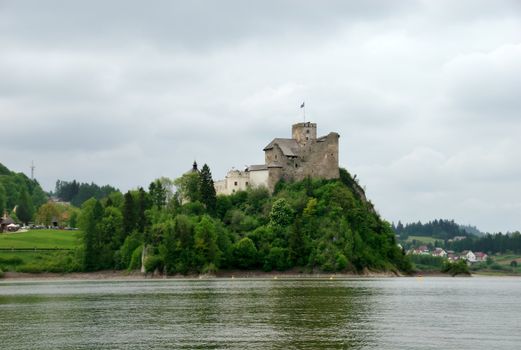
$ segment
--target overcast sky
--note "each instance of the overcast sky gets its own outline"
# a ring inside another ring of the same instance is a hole
[[[190,168],[193,160],[210,165],[215,179],[223,178],[229,168],[264,162],[263,147],[275,137],[290,137],[291,124],[302,120],[299,104],[305,100],[307,119],[317,123],[320,136],[334,130],[340,134],[340,164],[357,176],[384,219],[405,222],[445,218],[493,232],[521,229],[521,1],[255,1],[0,1],[0,162],[13,170],[30,174],[30,163],[34,159],[37,179],[46,190],[52,190],[57,179],[111,184],[123,190],[147,185],[160,176],[175,178]]]

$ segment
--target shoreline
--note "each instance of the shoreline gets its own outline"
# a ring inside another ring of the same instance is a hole
[[[40,273],[5,272],[3,277],[0,281],[56,281],[60,280],[81,281],[104,281],[102,280],[113,281],[117,280],[126,281],[167,280],[184,280],[237,279],[344,279],[367,278],[381,278],[410,277],[400,275],[390,272],[366,272],[362,274],[350,273],[301,273],[293,271],[275,272],[266,272],[254,270],[249,271],[233,270],[220,271],[214,274],[197,274],[181,275],[179,274],[166,276],[161,274],[144,274],[138,271],[120,271],[104,270],[106,271],[88,272],[54,273],[47,272]]]
[[[279,271],[266,272],[259,270],[225,270],[212,274],[166,275],[149,273],[145,274],[138,271],[112,270],[102,270],[104,271],[88,272],[52,273],[48,272],[40,273],[5,272],[3,277],[0,281],[18,281],[22,282],[41,281],[136,281],[169,280],[195,280],[258,279],[276,279],[287,280],[310,279],[324,280],[347,279],[394,278],[453,277],[449,274],[433,271],[427,272],[417,272],[410,275],[397,274],[393,272],[376,272],[367,270],[360,274],[354,273],[306,273],[293,270],[279,272]],[[520,275],[488,274],[473,273],[470,275],[458,275],[454,277],[521,277]]]
[[[104,270],[106,271],[88,272],[54,273],[33,273],[5,272],[3,277],[0,281],[17,281],[21,282],[42,281],[141,281],[164,280],[216,280],[237,279],[241,280],[256,279],[270,279],[293,280],[306,279],[327,280],[385,278],[408,278],[439,277],[453,277],[447,274],[435,272],[425,273],[417,273],[410,275],[406,275],[396,274],[392,272],[378,272],[366,271],[362,274],[350,273],[301,273],[293,271],[277,272],[266,272],[254,270],[250,271],[232,270],[220,271],[214,274],[171,275],[167,276],[159,274],[144,274],[138,271],[120,271]],[[470,276],[455,276],[458,277],[471,277],[480,275],[473,274]]]

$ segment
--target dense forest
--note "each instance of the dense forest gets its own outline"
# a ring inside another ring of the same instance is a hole
[[[393,223],[393,229],[396,234],[400,235],[400,240],[405,240],[410,236],[424,236],[431,237],[442,240],[450,239],[456,236],[472,236],[477,230],[476,228],[468,229],[468,232],[465,228],[451,220],[435,219],[437,220],[430,221],[424,224],[420,222],[414,223],[409,223],[404,225],[399,221],[396,227]]]
[[[32,180],[22,173],[16,173],[9,170],[4,165],[0,164],[0,215],[6,210],[19,222],[27,223],[31,221],[38,207],[39,207],[47,201],[47,196],[36,180]]]
[[[341,169],[341,180],[308,180],[292,183],[279,182],[273,195],[263,188],[250,189],[227,196],[216,196],[209,167],[205,165],[200,172],[187,173],[175,181],[176,195],[169,195],[171,183],[159,180],[152,182],[147,191],[142,188],[122,194],[116,192],[101,200],[92,198],[83,203],[79,222],[83,235],[83,245],[79,255],[81,263],[79,268],[88,271],[104,269],[136,269],[141,267],[143,255],[145,270],[165,272],[169,274],[208,273],[223,269],[262,269],[266,271],[296,268],[308,271],[348,271],[359,272],[366,269],[409,272],[412,268],[409,259],[397,245],[391,226],[380,218],[346,170]]]
[[[489,234],[482,237],[471,236],[459,241],[446,242],[445,247],[450,250],[459,251],[468,250],[485,252],[490,254],[501,253],[510,253],[521,254],[521,232],[514,232],[505,234],[499,233],[493,235]]]
[[[117,189],[109,185],[101,186],[101,187],[93,183],[82,183],[75,181],[77,180],[69,181],[57,180],[53,195],[62,201],[69,202],[74,206],[79,207],[87,200],[91,198],[101,199],[106,197],[113,192],[117,192]]]

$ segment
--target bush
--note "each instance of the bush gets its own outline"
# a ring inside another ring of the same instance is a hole
[[[23,261],[20,257],[10,257],[4,258],[6,257],[0,257],[0,264],[5,265],[14,265],[12,266],[20,265],[24,262]]]
[[[164,262],[160,255],[152,255],[151,256],[147,256],[144,262],[145,270],[147,272],[153,272],[157,270],[162,271],[164,266]]]
[[[339,271],[343,270],[347,267],[348,263],[348,261],[344,254],[340,253],[339,253],[336,258],[336,270]]]
[[[447,261],[443,266],[442,271],[442,272],[451,274],[453,277],[460,274],[466,275],[470,275],[469,269],[466,262],[467,261],[461,260],[453,263]]]
[[[141,245],[135,249],[132,254],[130,263],[128,267],[128,270],[137,270],[141,268],[141,260],[143,248],[143,246]]]
[[[266,271],[270,271],[274,269],[281,271],[288,269],[288,258],[287,249],[282,248],[278,247],[274,247],[270,249],[270,250],[265,260],[263,268]]]
[[[4,273],[2,269],[0,269],[0,278],[3,278],[4,277]]]

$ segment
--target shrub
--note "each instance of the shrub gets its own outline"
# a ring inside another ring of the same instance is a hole
[[[132,254],[130,263],[128,267],[128,270],[136,270],[141,268],[141,259],[143,248],[143,246],[141,245],[135,249]]]
[[[453,263],[447,261],[443,266],[442,271],[442,272],[451,274],[453,277],[460,274],[466,275],[470,275],[469,269],[466,262],[467,261],[461,260]]]
[[[160,255],[151,255],[147,256],[144,262],[145,270],[147,272],[154,272],[156,269],[160,271],[163,270],[164,264],[164,262]]]
[[[340,253],[339,253],[336,258],[336,270],[339,271],[343,270],[347,267],[348,261],[344,254]]]

